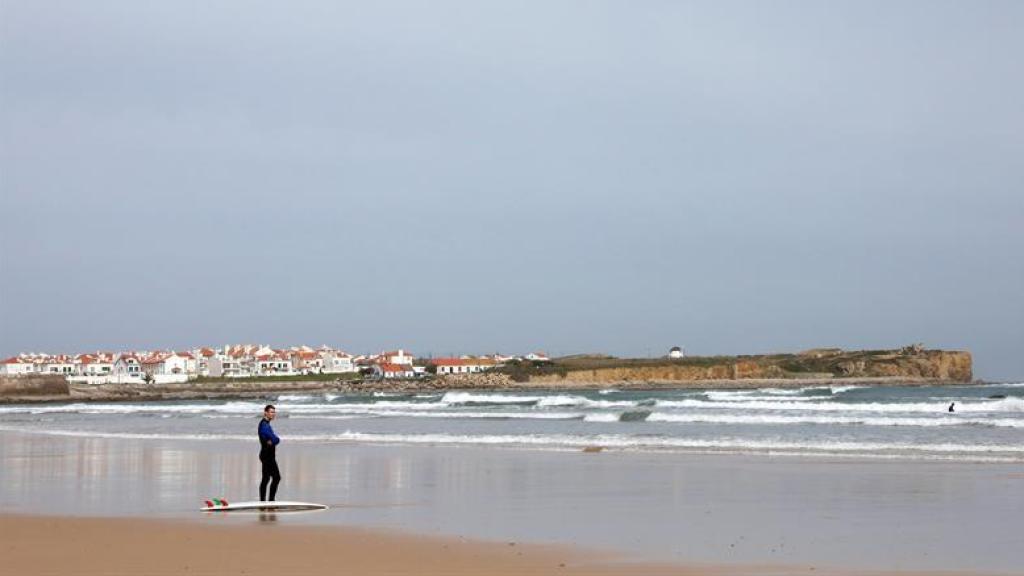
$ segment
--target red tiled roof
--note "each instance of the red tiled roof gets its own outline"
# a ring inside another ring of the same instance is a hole
[[[469,361],[458,358],[437,358],[430,360],[430,363],[436,366],[460,366],[467,365]]]
[[[386,363],[378,364],[383,372],[408,372],[413,371],[411,366],[403,365]]]
[[[481,366],[494,365],[495,361],[491,359],[459,358],[437,358],[430,360],[430,363],[436,366]]]

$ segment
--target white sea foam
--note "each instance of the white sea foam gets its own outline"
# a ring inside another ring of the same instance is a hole
[[[776,395],[787,396],[800,395],[810,388],[762,388],[757,390],[757,392],[767,395]]]
[[[581,405],[588,399],[577,396],[572,396],[558,395],[539,399],[537,403],[538,406],[574,406]]]
[[[720,401],[735,401],[739,402],[755,400],[763,400],[784,399],[790,401],[818,401],[828,397],[823,395],[813,396],[802,396],[813,390],[828,391],[833,395],[865,386],[850,386],[812,386],[797,388],[761,388],[737,390],[707,390],[702,393],[711,400]]]
[[[391,401],[385,400],[371,403],[359,404],[337,404],[332,406],[348,407],[353,406],[366,406],[380,408],[402,408],[414,410],[423,410],[448,409],[453,406],[442,402],[426,402],[404,401]]]
[[[630,401],[620,401],[594,400],[581,396],[572,396],[560,395],[556,396],[544,397],[537,402],[537,406],[542,407],[574,406],[596,408],[623,408],[636,407],[638,403]]]
[[[965,426],[974,425],[1017,428],[1024,428],[1024,420],[1010,419],[977,419],[950,417],[885,417],[871,416],[859,417],[855,416],[813,415],[744,414],[668,413],[655,412],[648,416],[647,421],[654,422],[733,424],[797,425],[802,424],[833,425],[900,426],[932,427],[945,426]]]
[[[718,402],[745,403],[761,401],[766,402],[780,401],[791,402],[810,402],[821,401],[823,397],[817,397],[790,395],[771,395],[759,394],[763,390],[752,390],[748,391],[706,391],[704,394],[709,401]]]
[[[244,413],[256,415],[261,414],[264,404],[249,402],[230,402],[225,404],[101,404],[81,403],[50,405],[10,406],[0,406],[0,414],[57,414],[61,413],[82,414],[123,414],[146,413],[174,413],[197,414],[208,412],[237,413]]]
[[[924,412],[929,413],[946,412],[948,405],[945,401],[909,403],[849,403],[829,401],[808,402],[778,399],[773,401],[759,400],[740,402],[705,401],[693,399],[682,400],[658,400],[655,406],[662,407],[689,408],[715,408],[773,410],[793,410],[843,412]],[[995,412],[1024,413],[1024,398],[1013,397],[995,400],[957,400],[956,413]]]
[[[586,414],[583,419],[588,422],[615,422],[619,421],[620,415],[616,413],[593,413],[589,414]]]
[[[498,394],[483,394],[467,392],[446,392],[440,402],[448,405],[473,403],[482,404],[524,404],[537,402],[544,397],[538,396]]]
[[[536,434],[480,435],[368,433],[347,431],[333,434],[288,435],[288,442],[361,442],[385,444],[516,446],[559,449],[588,447],[596,445],[619,450],[663,450],[687,452],[721,452],[815,456],[855,456],[873,458],[945,459],[961,461],[995,461],[1024,462],[1024,445],[1009,444],[909,443],[900,442],[892,443],[845,441],[814,441],[800,442],[729,437],[709,439],[697,439],[606,434],[594,435]],[[167,434],[54,430],[29,430],[0,426],[0,430],[74,437],[130,439],[156,439],[209,441],[213,440],[252,441],[249,435]]]
[[[533,420],[571,420],[584,419],[584,413],[564,412],[519,412],[497,411],[449,411],[415,412],[396,410],[382,410],[369,408],[362,412],[354,414],[334,415],[318,415],[297,414],[291,417],[299,419],[350,419],[364,417],[397,417],[451,419],[510,419]]]
[[[843,386],[830,386],[831,394],[836,395],[845,392],[857,389],[866,388],[866,386],[858,385],[845,385]]]
[[[304,402],[312,400],[315,398],[320,398],[319,396],[305,395],[288,394],[278,395],[277,400],[279,403],[292,402]]]

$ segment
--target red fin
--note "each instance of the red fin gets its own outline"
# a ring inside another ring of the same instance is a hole
[[[227,506],[229,505],[228,501],[222,499],[221,502],[223,506]]]

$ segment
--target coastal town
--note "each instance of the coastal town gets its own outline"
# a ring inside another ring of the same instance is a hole
[[[514,355],[493,354],[480,356],[464,355],[456,357],[418,357],[403,349],[370,354],[354,355],[326,345],[318,347],[300,346],[281,349],[264,345],[242,344],[217,348],[203,347],[182,351],[154,351],[98,352],[73,354],[23,353],[0,361],[0,376],[29,376],[34,375],[65,376],[69,382],[81,384],[159,384],[182,383],[202,378],[278,378],[308,375],[324,375],[328,377],[357,376],[372,379],[409,379],[438,375],[479,373],[515,361],[547,362],[550,358],[543,352]]]

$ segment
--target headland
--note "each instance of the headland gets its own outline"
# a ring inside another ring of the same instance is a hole
[[[821,385],[960,385],[972,382],[973,364],[970,352],[923,349],[914,345],[895,350],[847,351],[831,348],[784,354],[666,358],[622,358],[606,355],[577,355],[541,361],[517,360],[474,374],[433,374],[412,378],[377,378],[362,376],[305,375],[296,377],[208,378],[170,383],[86,384],[69,382],[61,376],[40,375],[0,378],[0,402],[38,402],[80,400],[154,400],[261,397],[269,393],[350,392],[405,392],[445,390],[586,389],[613,387],[624,389],[745,389],[765,387],[792,388]]]

